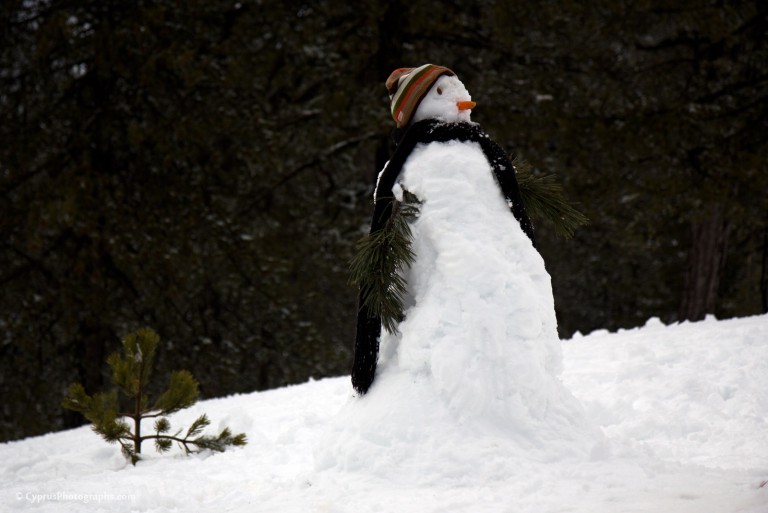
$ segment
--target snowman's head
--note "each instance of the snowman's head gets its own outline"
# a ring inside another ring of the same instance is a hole
[[[399,129],[410,123],[427,119],[435,119],[447,122],[470,122],[471,110],[475,105],[463,84],[449,68],[429,64],[416,68],[400,68],[392,73],[386,83],[391,98],[391,111]]]
[[[470,122],[471,109],[476,105],[471,101],[471,97],[463,84],[455,75],[451,76],[443,75],[437,80],[418,105],[411,118],[412,122],[416,122],[426,119],[435,119],[447,122]]]

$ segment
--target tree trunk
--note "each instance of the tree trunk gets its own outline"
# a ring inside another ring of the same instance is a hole
[[[768,313],[768,229],[765,229],[763,235],[763,244],[762,265],[760,286],[762,303],[762,313]]]
[[[712,203],[703,217],[692,222],[692,238],[689,252],[685,283],[678,319],[695,321],[703,319],[706,314],[714,313],[718,294],[722,270],[725,262],[729,228],[724,213],[724,205],[717,203]]]

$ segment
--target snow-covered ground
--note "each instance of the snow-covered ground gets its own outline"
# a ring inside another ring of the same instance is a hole
[[[497,443],[479,436],[455,446],[439,447],[440,439],[431,440],[431,455],[440,454],[439,466],[418,459],[422,447],[414,443],[412,454],[391,450],[391,440],[380,439],[380,453],[369,452],[353,465],[328,464],[326,457],[334,431],[330,428],[351,402],[366,400],[354,397],[347,377],[322,380],[270,391],[204,401],[172,418],[174,426],[186,426],[199,414],[206,411],[217,429],[225,425],[248,435],[248,446],[223,453],[187,457],[180,454],[156,455],[149,446],[144,460],[134,467],[126,463],[117,447],[108,445],[86,427],[0,445],[0,511],[83,512],[99,511],[208,512],[518,512],[705,513],[768,512],[768,473],[768,316],[665,326],[653,319],[641,328],[614,333],[598,332],[563,341],[563,382],[582,404],[590,420],[603,431],[606,440],[587,451],[575,446],[572,457],[547,458],[547,448],[535,447],[536,433],[519,434],[515,425],[507,426],[510,440],[522,438],[533,443]],[[409,423],[413,419],[393,408],[389,422]],[[495,433],[493,440],[503,440],[505,433]],[[467,463],[474,464],[475,472],[467,472]]]

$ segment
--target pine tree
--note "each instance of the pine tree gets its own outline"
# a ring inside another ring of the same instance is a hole
[[[157,452],[167,452],[175,441],[188,453],[207,449],[222,452],[229,446],[242,446],[246,444],[246,436],[243,432],[234,436],[227,427],[217,436],[202,435],[203,430],[211,423],[205,413],[197,418],[182,436],[182,428],[171,434],[171,425],[167,416],[196,404],[199,394],[198,383],[187,370],[172,372],[168,389],[151,404],[147,393],[155,355],[160,338],[152,329],[144,328],[128,335],[122,340],[123,354],[116,352],[106,360],[112,370],[112,381],[117,388],[110,391],[88,395],[81,384],[73,383],[63,401],[63,407],[82,413],[93,425],[93,430],[100,435],[109,443],[119,443],[125,456],[135,465],[140,458],[143,441],[153,440]],[[155,419],[153,434],[142,434],[142,419]],[[125,397],[129,406],[126,410],[120,410],[120,395]],[[132,421],[133,429],[127,420]]]

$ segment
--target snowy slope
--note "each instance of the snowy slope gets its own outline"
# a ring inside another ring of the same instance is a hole
[[[768,476],[768,315],[749,318],[665,326],[653,319],[643,328],[616,333],[598,332],[563,342],[564,385],[579,399],[593,422],[601,427],[607,443],[585,459],[540,460],[524,447],[507,446],[496,454],[467,442],[455,451],[457,460],[478,462],[476,473],[452,475],[424,464],[422,475],[391,473],[401,455],[382,446],[379,461],[351,469],[328,467],[315,460],[339,411],[354,400],[348,378],[334,378],[271,391],[205,401],[173,418],[174,425],[186,425],[204,410],[212,420],[248,434],[249,444],[240,450],[190,457],[149,453],[135,469],[126,463],[116,447],[107,445],[86,427],[0,445],[0,511],[309,512],[702,512],[707,513],[768,512],[768,487],[758,487]]]

